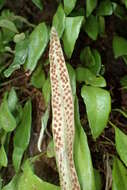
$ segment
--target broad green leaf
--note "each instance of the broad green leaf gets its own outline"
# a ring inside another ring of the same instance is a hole
[[[99,32],[99,28],[98,21],[96,16],[90,15],[87,19],[85,23],[85,31],[92,40],[96,40]]]
[[[2,188],[2,190],[18,190],[17,187],[18,181],[20,176],[19,175],[15,175],[9,183]]]
[[[0,19],[0,27],[5,28],[15,33],[18,33],[18,31],[14,23],[9,20],[5,19]]]
[[[86,0],[86,17],[89,17],[92,12],[96,7],[97,3],[97,0]]]
[[[14,59],[12,63],[4,72],[5,77],[9,77],[14,71],[20,68],[20,66],[24,64],[26,60],[28,53],[28,40],[24,39],[26,40],[21,41],[16,44],[15,51],[15,55]]]
[[[43,84],[44,86],[45,78],[45,74],[41,64],[36,68],[36,69],[32,75],[31,79],[31,83],[34,87],[38,88],[42,88]]]
[[[112,190],[121,190],[121,188],[124,190],[126,190],[127,188],[127,170],[120,160],[116,157],[114,159],[113,166],[112,177],[113,179]]]
[[[100,174],[98,170],[94,169],[94,173],[95,179],[96,190],[102,190],[102,179]]]
[[[16,121],[11,112],[10,111],[7,99],[7,93],[5,93],[4,97],[0,106],[0,127],[4,129],[5,131],[9,132],[14,130],[16,126]]]
[[[30,73],[34,70],[36,66],[38,61],[45,49],[47,45],[49,37],[48,35],[48,31],[47,27],[45,23],[41,23],[37,26],[36,26],[32,33],[31,33],[29,41],[28,56],[27,61],[25,65],[25,69],[29,71],[30,71]]]
[[[54,143],[53,139],[51,139],[47,147],[47,152],[46,153],[48,158],[56,157],[55,156],[54,147]]]
[[[97,10],[97,15],[100,16],[105,16],[112,15],[113,11],[113,9],[112,2],[109,0],[102,0],[99,5],[98,9]]]
[[[64,0],[64,10],[66,14],[66,15],[70,14],[73,9],[74,9],[76,2],[76,0],[69,0],[69,3],[68,0]]]
[[[3,167],[7,167],[8,159],[3,145],[1,145],[0,152],[0,168],[2,166]]]
[[[113,49],[115,57],[116,58],[118,58],[120,56],[127,55],[127,40],[125,38],[118,36],[114,36],[113,41]]]
[[[81,52],[80,55],[80,59],[82,63],[83,64],[87,67],[91,66],[89,67],[91,67],[95,65],[95,60],[91,50],[89,46],[85,47]]]
[[[121,130],[116,127],[115,130],[115,139],[116,149],[121,159],[124,163],[127,167],[127,148],[126,150],[127,144],[127,135],[122,132]]]
[[[78,82],[85,82],[88,86],[88,84],[92,86],[99,87],[104,87],[106,86],[106,82],[104,78],[101,76],[97,77],[88,69],[82,67],[78,67],[76,70],[76,78]]]
[[[48,77],[45,82],[42,89],[42,93],[44,97],[46,107],[49,103],[51,94],[51,86],[49,77]]]
[[[41,11],[43,8],[42,1],[40,0],[32,0],[32,1]]]
[[[101,56],[99,52],[95,49],[92,49],[92,53],[94,57],[95,61],[95,65],[89,67],[90,71],[92,71],[95,75],[99,75],[99,74],[101,70]]]
[[[73,96],[75,99],[76,89],[76,74],[74,68],[69,64],[67,64],[67,67],[70,79],[72,91]]]
[[[95,139],[101,134],[103,130],[106,126],[108,121],[109,115],[111,108],[111,98],[109,92],[103,89],[95,87],[87,86],[83,86],[81,91],[81,95],[83,99],[86,106],[86,110],[89,123],[94,140]]]
[[[75,103],[75,130],[76,130],[75,134],[74,151],[74,157],[76,169],[78,177],[80,184],[82,190],[96,190],[94,178],[94,173],[91,158],[90,151],[88,146],[87,137],[81,125],[80,120],[79,111],[78,100],[76,96]]]
[[[30,161],[26,161],[24,165],[23,172],[23,173],[19,180],[18,186],[18,190],[36,190],[34,189],[41,190],[60,190],[60,187],[57,186],[49,183],[42,180],[34,174],[31,168],[31,166],[29,162]]]
[[[53,18],[53,25],[55,28],[58,34],[59,38],[62,36],[65,26],[65,15],[62,5],[60,4],[57,9],[56,13]]]
[[[20,166],[21,160],[23,156],[25,150],[26,150],[30,140],[31,129],[32,115],[31,117],[32,112],[31,101],[29,101],[31,100],[27,101],[23,109],[23,116],[21,121],[19,125],[16,130],[13,140],[14,147],[13,154],[13,164],[16,172],[18,172]]]
[[[63,35],[63,39],[64,49],[66,54],[68,58],[71,58],[71,56],[73,52],[75,44],[79,34],[80,30],[84,17],[82,16],[79,16],[75,17],[67,17],[66,19],[65,26],[65,30]],[[73,31],[75,32],[72,32]]]
[[[80,55],[80,59],[82,63],[83,64],[87,67],[88,67],[90,71],[96,75],[98,75],[100,73],[101,67],[101,57],[99,52],[95,49],[90,49],[90,47],[89,46],[85,47],[81,52]]]
[[[101,16],[99,16],[98,19],[99,31],[99,33],[102,37],[105,33],[105,18]]]
[[[8,105],[11,112],[15,112],[14,111],[16,108],[18,102],[18,98],[15,90],[13,89],[15,88],[11,88],[11,89],[8,96]]]

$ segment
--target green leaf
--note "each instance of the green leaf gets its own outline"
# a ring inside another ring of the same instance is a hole
[[[62,36],[65,26],[65,14],[62,6],[61,3],[58,7],[56,12],[53,18],[53,25],[55,28],[58,34],[59,38]]]
[[[32,0],[32,1],[41,11],[43,8],[43,6],[41,0]]]
[[[30,161],[26,161],[24,165],[22,177],[21,175],[18,185],[18,190],[35,190],[37,187],[37,190],[60,190],[60,187],[57,186],[49,183],[42,180],[34,174],[31,168],[31,166],[29,162]]]
[[[32,115],[31,117],[32,112],[31,101],[29,101],[31,100],[27,101],[24,107],[23,112],[23,116],[20,124],[17,128],[13,139],[14,140],[13,145],[14,143],[13,159],[13,164],[16,172],[18,172],[20,165],[22,157],[24,152],[27,148],[30,140],[31,127],[32,117],[31,119]]]
[[[48,105],[50,100],[51,90],[50,78],[48,77],[45,82],[42,89],[42,93],[44,97],[46,107]]]
[[[86,110],[89,123],[94,140],[95,139],[98,137],[106,126],[108,121],[109,115],[111,108],[111,98],[109,92],[103,89],[102,89],[95,87],[87,86],[83,86],[81,91],[81,95],[83,99],[85,104],[86,104]]]
[[[85,47],[81,52],[80,55],[80,59],[82,63],[83,64],[87,67],[88,67],[90,71],[96,75],[98,75],[100,73],[101,67],[101,57],[99,52],[95,49],[90,49],[90,47],[89,46]]]
[[[0,0],[0,11],[2,9],[5,3],[5,0]]]
[[[14,130],[16,126],[16,121],[11,112],[10,111],[7,99],[7,93],[5,93],[4,97],[0,106],[0,127],[4,129],[5,131],[9,132]]]
[[[113,11],[113,9],[112,2],[109,0],[102,0],[99,5],[98,9],[97,10],[97,15],[100,16],[105,16],[112,15]]]
[[[102,190],[102,179],[100,174],[98,170],[94,169],[94,173],[95,179],[96,190]]]
[[[82,16],[78,16],[76,17],[67,17],[66,19],[65,30],[63,35],[63,39],[64,49],[66,54],[68,58],[71,58],[71,56],[73,52],[75,44],[79,34],[80,30],[84,17]],[[75,32],[72,32],[73,31]]]
[[[15,175],[9,183],[2,188],[2,190],[17,190],[17,184],[20,176],[19,175]]]
[[[14,71],[20,68],[20,66],[24,64],[26,60],[28,53],[28,40],[24,40],[22,41],[21,41],[16,44],[15,51],[15,55],[14,59],[12,63],[4,72],[5,77],[9,77]]]
[[[11,89],[8,96],[8,105],[11,112],[15,112],[14,111],[16,108],[18,102],[18,98],[15,90],[13,89],[15,88],[11,88]]]
[[[92,53],[94,57],[95,61],[95,64],[93,66],[89,66],[90,71],[94,73],[95,75],[99,75],[99,74],[101,70],[101,56],[99,52],[95,49],[92,49]]]
[[[96,40],[98,35],[99,31],[98,21],[96,16],[90,15],[87,19],[85,25],[85,31],[92,40]]]
[[[127,144],[127,135],[124,134],[121,130],[116,127],[115,130],[115,139],[116,149],[121,159],[124,163],[127,167],[127,148],[126,150]]]
[[[112,173],[113,181],[112,190],[121,190],[121,188],[124,190],[126,190],[127,188],[127,170],[120,160],[116,157],[114,159],[113,165],[113,169]]]
[[[43,84],[44,86],[45,78],[45,74],[41,64],[36,68],[36,69],[32,75],[31,79],[31,83],[34,87],[38,88],[42,88]]]
[[[95,60],[91,50],[89,46],[85,47],[81,52],[80,55],[80,59],[82,63],[83,64],[87,67],[89,67],[90,65],[90,67],[95,65]]]
[[[71,12],[74,8],[76,4],[76,1],[78,0],[70,0],[68,3],[68,0],[64,0],[64,10],[66,14],[67,15],[71,13]]]
[[[0,19],[0,27],[5,28],[15,33],[18,33],[18,31],[14,23],[9,20],[5,19]]]
[[[25,65],[25,69],[29,71],[30,71],[30,73],[34,70],[36,66],[38,61],[45,49],[47,45],[49,37],[48,32],[48,31],[47,27],[45,23],[40,23],[38,26],[37,25],[33,31],[30,36],[29,43],[28,56],[27,61]]]
[[[125,38],[118,36],[114,36],[113,39],[113,49],[115,57],[116,58],[118,58],[120,56],[127,55],[127,40]]]
[[[7,167],[8,160],[7,157],[3,144],[0,149],[0,166],[5,167]]]
[[[79,109],[78,100],[76,96],[75,103],[75,133],[74,150],[74,157],[76,169],[78,177],[80,184],[82,190],[94,190],[96,189],[95,184],[94,177],[94,173],[91,158],[90,151],[88,146],[87,137],[81,125],[80,120]]]
[[[82,67],[78,67],[76,70],[76,78],[78,82],[85,82],[88,86],[88,84],[92,86],[99,87],[104,87],[106,86],[106,82],[104,78],[101,76],[97,77],[88,69]]]
[[[105,34],[105,18],[101,16],[98,17],[99,33],[101,37],[102,36]]]
[[[86,17],[89,17],[92,12],[96,7],[97,3],[97,0],[86,0]]]

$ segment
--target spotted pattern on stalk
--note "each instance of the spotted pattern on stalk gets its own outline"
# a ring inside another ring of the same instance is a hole
[[[50,77],[51,81],[52,97],[52,111],[53,115],[52,128],[55,148],[57,165],[58,167],[60,179],[60,183],[62,190],[80,190],[80,186],[78,180],[78,179],[75,168],[73,157],[73,146],[75,129],[74,124],[74,108],[73,97],[68,73],[63,54],[59,39],[56,31],[54,27],[53,26],[51,30],[50,43],[49,57],[50,63]]]

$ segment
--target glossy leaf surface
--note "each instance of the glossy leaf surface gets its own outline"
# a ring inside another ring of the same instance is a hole
[[[95,8],[97,4],[97,0],[86,0],[86,15],[87,17],[90,16],[90,15]]]
[[[25,68],[26,70],[30,71],[30,73],[34,70],[36,66],[38,61],[45,49],[47,45],[49,37],[48,36],[48,31],[47,27],[45,23],[41,23],[37,26],[36,26],[32,33],[31,33],[29,41],[28,54],[27,63],[26,61]]]
[[[85,25],[85,31],[92,40],[96,40],[98,35],[99,30],[98,21],[96,16],[90,15],[87,19]]]
[[[86,82],[84,83],[88,84],[92,86],[100,87],[104,87],[106,86],[106,82],[104,78],[101,76],[97,77],[88,69],[82,67],[78,67],[76,70],[76,78],[78,82]]]
[[[0,127],[4,129],[5,131],[10,132],[8,131],[13,131],[15,129],[16,125],[16,121],[9,108],[8,102],[7,99],[7,93],[5,93],[4,97],[0,106]]]
[[[119,159],[115,157],[114,160],[113,165],[113,169],[112,173],[113,181],[112,190],[121,190],[121,188],[123,189],[127,189],[127,170],[120,160]]]
[[[68,58],[71,58],[71,56],[73,52],[75,44],[79,34],[80,30],[84,17],[82,16],[79,16],[75,17],[68,17],[66,18],[65,29],[63,36],[63,38],[64,50]]]
[[[124,163],[127,167],[127,148],[126,150],[127,144],[127,135],[122,132],[121,130],[116,127],[115,130],[115,139],[116,149],[121,159]]]
[[[103,89],[95,87],[87,86],[83,86],[81,91],[81,95],[83,99],[85,104],[86,104],[86,110],[89,123],[94,140],[95,139],[98,137],[106,126],[111,108],[111,100],[109,92]]]
[[[99,6],[97,10],[97,15],[99,16],[103,16],[112,15],[113,11],[113,9],[112,2],[109,0],[102,0],[99,5]]]
[[[113,49],[115,57],[116,58],[118,58],[120,56],[127,55],[127,40],[125,38],[118,36],[114,36],[113,41]]]
[[[31,100],[27,101],[23,109],[23,114],[22,119],[20,124],[17,128],[13,139],[14,148],[13,153],[13,164],[16,172],[18,172],[20,165],[22,157],[28,145],[30,140],[31,128],[31,122],[32,118],[31,113],[32,115],[31,101],[29,101]]]
[[[60,190],[60,187],[57,186],[49,183],[42,180],[33,173],[31,166],[29,162],[30,161],[26,161],[23,169],[23,173],[19,181],[18,186],[18,190],[35,190],[37,187],[37,190]]]
[[[20,66],[24,64],[26,60],[28,53],[28,42],[30,42],[26,39],[24,40],[23,40],[17,43],[15,49],[15,55],[14,59],[12,63],[8,68],[8,69],[5,70],[4,73],[5,76],[8,77],[16,70],[20,68]]]
[[[72,11],[75,6],[76,2],[76,0],[69,0],[69,3],[68,0],[64,0],[64,10],[67,15]]]
[[[42,88],[43,84],[44,86],[45,78],[45,74],[41,64],[40,64],[33,73],[31,79],[31,83],[34,87],[38,88]]]
[[[94,173],[91,158],[90,151],[88,146],[87,137],[81,125],[80,120],[79,112],[78,101],[77,97],[76,96],[75,103],[75,135],[74,152],[74,157],[76,169],[79,180],[81,187],[82,190],[96,190],[94,178]]]
[[[59,36],[59,39],[62,35],[65,27],[65,15],[62,5],[60,4],[57,9],[56,13],[53,18],[53,26],[55,27],[57,32]]]
[[[18,31],[14,23],[9,20],[5,19],[0,19],[0,27],[5,28],[15,33],[18,33]]]

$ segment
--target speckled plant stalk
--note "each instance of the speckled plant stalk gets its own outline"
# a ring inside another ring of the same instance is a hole
[[[68,73],[63,54],[59,39],[56,31],[54,27],[53,26],[51,30],[50,43],[49,57],[50,63],[50,77],[51,81],[52,97],[52,112],[53,116],[52,125],[53,134],[55,149],[57,165],[59,173],[61,189],[64,190],[80,190],[80,186],[78,180],[78,179],[75,168],[73,157],[73,147],[75,130],[74,123],[74,108],[73,97]]]

